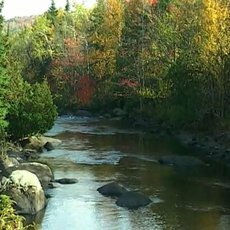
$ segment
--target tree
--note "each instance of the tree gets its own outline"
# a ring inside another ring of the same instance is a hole
[[[45,81],[42,83],[38,83],[31,85],[23,80],[21,76],[15,74],[13,78],[11,78],[10,85],[11,91],[7,92],[6,99],[9,104],[9,110],[6,118],[9,124],[7,130],[8,134],[11,138],[16,139],[22,138],[26,136],[39,133],[43,133],[52,127],[57,115],[56,111],[56,107],[54,106],[52,98],[47,82]]]
[[[206,81],[204,81],[204,85],[207,87],[205,93],[206,103],[210,106],[209,110],[212,115],[216,117],[223,118],[226,114],[229,108],[229,100],[228,102],[230,84],[229,83],[230,80],[229,69],[226,67],[229,66],[230,44],[230,6],[229,1],[225,0],[217,1],[219,0],[203,0],[203,3],[201,21],[202,26],[201,31],[202,36],[201,43],[201,48],[200,57],[201,67],[204,73],[206,73]]]
[[[41,82],[43,81],[45,76],[49,70],[52,59],[55,55],[54,36],[54,27],[47,18],[43,16],[39,16],[35,21],[33,25],[29,27],[27,27],[23,30],[18,33],[11,35],[10,40],[10,55],[13,60],[11,61],[20,63],[21,71],[21,75],[24,76],[27,81],[31,83],[35,83],[36,81]]]
[[[58,14],[56,18],[56,26],[54,32],[54,43],[57,51],[55,56],[52,60],[52,64],[47,78],[49,83],[56,102],[60,110],[76,110],[80,104],[84,104],[87,100],[80,95],[78,91],[85,92],[81,95],[85,95],[89,88],[92,89],[93,82],[89,76],[88,51],[88,44],[85,35],[85,26],[88,21],[88,10],[84,6],[80,5],[75,5],[71,12],[64,12],[58,11]],[[88,82],[88,89],[81,87],[87,85]],[[87,94],[87,95],[91,95],[91,93]]]
[[[126,79],[135,83],[136,87],[130,87],[126,88],[126,92],[128,90],[132,96],[131,101],[135,101],[135,105],[130,105],[137,108],[142,109],[143,105],[143,99],[151,92],[150,85],[146,81],[151,81],[152,75],[151,59],[152,51],[152,35],[153,27],[152,18],[153,12],[155,5],[150,4],[149,1],[137,0],[132,0],[126,2],[124,6],[124,21],[122,30],[122,34],[119,47],[119,52],[117,56],[117,67],[119,79],[122,81]],[[135,93],[133,93],[135,89]]]
[[[202,88],[202,73],[198,62],[199,46],[198,39],[200,32],[199,16],[200,14],[201,2],[199,1],[181,0],[183,1],[171,0],[164,12],[159,14],[163,15],[157,20],[157,35],[159,38],[155,40],[155,45],[160,52],[158,52],[159,58],[163,63],[164,77],[164,82],[168,84],[169,88],[167,97],[159,104],[160,109],[158,108],[161,111],[160,116],[167,120],[174,125],[189,125],[195,121],[199,120],[202,115],[204,107],[203,105]]]
[[[6,54],[6,38],[3,34],[3,18],[1,14],[0,17],[0,137],[1,137],[7,124],[6,120],[5,122],[5,117],[7,113],[7,105],[4,99],[4,96],[7,89],[8,82],[8,78],[6,66],[7,65]],[[1,1],[0,4],[0,14],[3,6],[3,1]]]
[[[68,12],[70,11],[70,5],[69,0],[66,0],[65,10]]]
[[[47,17],[51,22],[54,26],[55,24],[57,14],[57,10],[56,5],[54,0],[51,0],[51,4],[49,8],[47,13]]]
[[[120,43],[123,21],[123,3],[119,0],[99,0],[96,6],[90,15],[89,20],[89,24],[87,32],[88,54],[89,57],[90,71],[91,76],[96,80],[97,84],[96,99],[95,103],[98,104],[96,100],[100,101],[100,105],[108,104],[107,99],[113,100],[115,88],[116,88],[116,80],[114,79],[116,75],[116,57],[118,52],[118,48]]]

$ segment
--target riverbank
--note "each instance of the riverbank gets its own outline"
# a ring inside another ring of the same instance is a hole
[[[79,110],[73,114],[77,116],[88,117],[99,117],[105,119],[121,121],[121,123],[125,124],[126,126],[159,136],[172,136],[178,139],[179,142],[186,146],[190,147],[194,149],[194,155],[204,160],[209,163],[211,162],[218,163],[225,165],[230,168],[230,131],[215,131],[217,132],[203,131],[193,130],[193,131],[186,129],[179,129],[171,126],[163,121],[154,120],[154,119],[140,115],[131,115],[126,113],[123,109],[119,108],[113,108],[110,112],[106,112],[92,113],[86,110]]]
[[[208,162],[213,162],[223,164],[230,168],[230,131],[226,131],[208,132],[195,131],[179,129],[176,129],[170,126],[163,122],[160,123],[156,121],[148,119],[134,119],[132,118],[127,120],[132,126],[153,134],[163,136],[172,136],[178,138],[179,142],[186,146],[190,147],[194,149],[194,155],[203,159]]]
[[[53,173],[50,167],[45,163],[38,162],[40,158],[39,154],[44,151],[49,151],[54,149],[54,146],[60,145],[60,141],[56,139],[43,136],[34,136],[32,137],[23,139],[23,140],[17,143],[11,143],[7,142],[3,143],[0,149],[0,193],[8,196],[15,202],[14,207],[17,213],[25,215],[35,215],[46,207],[48,200],[47,193],[48,187],[49,189],[53,182],[55,182]]]
[[[102,113],[105,118],[113,120],[120,120],[125,124],[133,128],[138,129],[153,134],[157,136],[172,136],[178,139],[178,141],[184,145],[194,149],[194,155],[204,160],[209,163],[219,163],[225,165],[230,169],[230,131],[203,131],[184,129],[177,129],[169,125],[163,121],[158,121],[153,119],[140,116],[131,115],[131,116],[121,109],[119,108],[115,108],[109,113],[104,114]]]

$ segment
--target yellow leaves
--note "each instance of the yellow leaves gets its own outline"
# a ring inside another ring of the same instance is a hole
[[[229,18],[229,7],[224,0],[203,0],[203,13],[202,18],[203,26],[202,24],[203,35],[205,39],[204,46],[204,52],[208,56],[209,54],[214,55],[219,55],[219,54],[224,52],[225,54],[229,53],[230,50],[226,51],[226,45],[230,42],[229,31]],[[225,47],[224,49],[222,48]]]
[[[93,32],[89,38],[89,43],[92,47],[89,54],[91,64],[94,74],[99,78],[110,76],[115,72],[116,62],[116,54],[121,36],[122,26],[123,9],[122,4],[120,0],[107,0],[102,5],[98,6],[96,13],[94,13],[91,19],[92,20]]]

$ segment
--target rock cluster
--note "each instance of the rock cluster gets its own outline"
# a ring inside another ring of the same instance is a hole
[[[145,206],[151,203],[152,202],[148,197],[141,193],[134,191],[129,191],[121,185],[115,182],[114,182],[107,184],[97,189],[98,192],[105,196],[109,196],[117,198],[116,202],[116,206],[117,205],[121,207],[125,207],[131,209],[137,209],[137,208]]]
[[[27,138],[21,141],[21,147],[10,146],[8,149],[7,154],[2,154],[0,157],[0,193],[10,196],[15,203],[15,207],[19,213],[28,214],[34,214],[38,212],[43,209],[46,205],[47,201],[45,194],[46,190],[51,187],[52,183],[55,182],[53,173],[49,166],[45,164],[32,161],[30,161],[39,158],[39,152],[44,149],[50,151],[54,149],[54,147],[61,143],[56,139],[48,137],[41,136],[39,137],[33,137]],[[64,178],[55,181],[64,184],[76,183],[78,181],[75,179],[69,178]]]

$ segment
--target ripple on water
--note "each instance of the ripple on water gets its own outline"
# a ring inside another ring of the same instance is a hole
[[[98,118],[78,117],[69,117],[63,116],[65,117],[58,117],[58,118],[54,125],[52,129],[47,132],[46,135],[50,136],[54,136],[58,135],[62,133],[70,132],[75,133],[89,134],[94,135],[105,135],[126,134],[133,134],[142,133],[141,131],[130,129],[126,129],[115,127],[110,126],[112,125],[107,125],[103,123],[99,123],[100,120]]]

